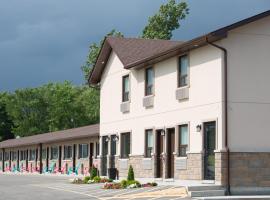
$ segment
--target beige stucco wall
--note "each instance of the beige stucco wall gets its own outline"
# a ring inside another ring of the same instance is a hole
[[[270,152],[270,147],[269,143],[270,139],[269,128],[268,126],[270,121],[270,94],[269,90],[270,82],[270,27],[270,17],[265,18],[229,32],[228,38],[221,41],[220,44],[228,49],[228,87],[229,109],[229,143],[231,151],[240,152]]]
[[[175,97],[175,92],[177,88],[177,56],[154,65],[155,80],[154,99],[154,107],[148,109],[144,108],[142,103],[144,95],[144,70],[125,70],[122,63],[114,52],[111,54],[101,80],[101,88],[100,135],[105,135],[119,133],[127,131],[132,131],[132,147],[131,154],[136,155],[144,155],[144,132],[146,128],[157,128],[170,127],[185,122],[189,122],[190,128],[190,152],[202,152],[202,133],[196,132],[196,126],[204,121],[211,120],[217,120],[218,133],[217,142],[217,150],[223,149],[222,138],[222,89],[222,75],[221,77],[222,63],[221,52],[215,48],[207,46],[190,52],[190,77],[189,100],[180,102]],[[131,95],[130,104],[130,113],[123,114],[120,110],[122,86],[122,75],[130,74]],[[119,153],[119,144],[118,146],[118,155]]]

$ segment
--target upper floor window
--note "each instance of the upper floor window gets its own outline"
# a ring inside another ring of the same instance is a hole
[[[188,143],[189,139],[187,138],[189,138],[188,133],[188,125],[186,124],[184,124],[179,126],[179,156],[184,157],[186,157],[186,153],[188,148]]]
[[[127,76],[123,76],[122,81],[122,101],[124,102],[129,101],[130,95],[130,86],[129,86],[130,84],[129,75],[125,75]]]
[[[146,69],[145,72],[145,94],[146,96],[151,95],[153,94],[154,84],[154,74],[153,69],[154,68],[150,67]]]
[[[186,55],[179,57],[179,61],[178,76],[178,87],[183,87],[188,85],[188,64],[189,66],[188,56]]]
[[[56,159],[58,159],[58,147],[56,146],[52,147],[51,148],[51,160]]]
[[[87,158],[88,156],[88,144],[79,144],[79,153],[78,157],[79,159],[82,158]]]
[[[151,129],[147,130],[146,129],[145,136],[145,157],[146,157],[150,158],[153,150],[153,130]]]
[[[122,133],[121,136],[121,158],[128,158],[130,153],[130,133],[128,132],[126,133]]]
[[[64,159],[71,159],[72,157],[72,146],[66,146],[65,144],[64,149]]]

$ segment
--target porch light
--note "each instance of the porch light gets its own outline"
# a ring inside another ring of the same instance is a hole
[[[118,140],[119,142],[119,136],[117,134],[113,139],[113,141],[117,142]]]
[[[110,138],[108,137],[106,137],[105,141],[108,142],[110,141]]]
[[[165,130],[163,128],[161,131],[161,135],[164,136],[165,136]]]
[[[197,132],[201,132],[201,127],[202,129],[201,125],[197,125],[196,128]]]

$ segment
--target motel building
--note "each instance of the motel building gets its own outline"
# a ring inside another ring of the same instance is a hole
[[[100,173],[105,176],[113,169],[117,169],[120,178],[127,176],[129,165],[133,166],[136,178],[154,178],[158,180],[207,182],[223,186],[233,194],[243,192],[270,193],[270,134],[269,130],[270,116],[270,10],[258,15],[251,17],[188,41],[174,41],[111,37],[106,37],[96,63],[90,75],[89,84],[100,88],[101,97],[100,102]]]
[[[88,174],[96,159],[99,151],[99,124],[78,128],[42,134],[16,139],[7,140],[0,143],[0,147],[1,151],[0,156],[0,171],[5,172],[44,173],[54,173],[84,175]]]
[[[129,166],[133,167],[136,179],[142,178],[146,179],[184,183],[208,183],[223,187],[232,194],[249,193],[270,193],[270,134],[269,129],[270,115],[270,10],[188,41],[155,40],[136,38],[106,37],[96,63],[89,77],[89,84],[100,89],[100,124],[0,142],[0,167],[2,171],[21,171],[45,173],[87,174],[93,165],[97,167],[101,176],[109,176],[116,175],[120,178],[126,178]]]

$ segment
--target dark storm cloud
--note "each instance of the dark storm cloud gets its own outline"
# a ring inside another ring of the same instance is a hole
[[[108,32],[114,28],[123,32],[125,36],[132,37],[138,36],[146,23],[149,16],[153,14],[165,0],[51,0],[0,0],[0,91],[12,90],[24,87],[34,87],[52,81],[58,81],[69,80],[76,84],[81,84],[83,79],[80,67],[84,62],[88,51],[88,47],[90,43],[98,41]],[[189,0],[190,14],[179,30],[175,31],[173,39],[186,40],[222,26],[269,9],[270,5],[269,0],[206,0],[202,1],[198,0]]]

